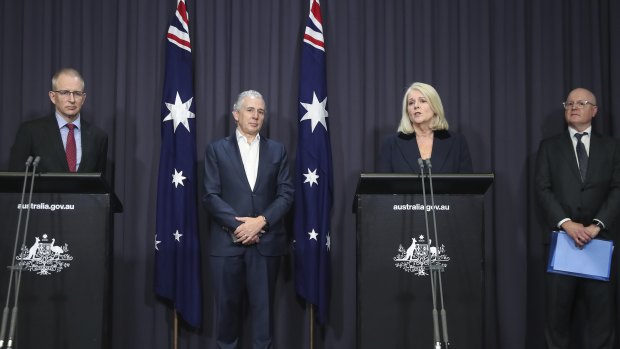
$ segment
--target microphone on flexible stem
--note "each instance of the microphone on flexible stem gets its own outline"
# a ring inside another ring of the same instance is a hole
[[[443,332],[443,338],[446,348],[448,348],[449,344],[447,317],[445,308],[444,303],[444,299],[442,283],[441,270],[439,263],[437,260],[439,256],[439,250],[440,246],[438,238],[436,216],[435,211],[434,194],[432,176],[432,167],[431,160],[427,159],[425,161],[428,169],[428,173],[431,203],[434,234],[435,242],[436,246],[435,263],[438,268],[436,275],[439,281],[439,291],[441,307],[441,320]]]
[[[5,338],[9,312],[9,305],[12,287],[13,275],[14,277],[16,267],[14,264],[16,259],[17,251],[17,247],[19,239],[23,206],[28,174],[33,161],[33,157],[29,156],[25,163],[24,179],[23,180],[22,190],[19,208],[18,218],[13,252],[11,261],[9,281],[8,286],[5,306],[3,310],[2,321],[0,327],[0,348],[4,348]]]
[[[430,233],[428,221],[427,205],[426,196],[426,192],[424,178],[424,161],[419,157],[418,162],[420,169],[420,174],[423,197],[424,211],[425,224],[426,230],[426,237],[429,244],[428,255],[428,262],[431,285],[432,299],[433,305],[432,314],[433,322],[434,344],[434,349],[441,349],[441,342],[439,328],[439,324],[437,306],[437,302],[436,297],[434,275],[435,273],[433,265],[431,265],[430,242]]]
[[[7,344],[7,349],[13,349],[13,344],[15,332],[16,327],[17,323],[18,305],[21,281],[21,279],[23,268],[19,267],[17,273],[14,301],[14,305],[12,309],[11,316],[11,320],[9,334]],[[29,195],[27,206],[24,231],[23,235],[22,246],[26,246],[27,237],[28,233],[28,228],[31,204],[35,178],[36,170],[38,165],[40,161],[40,156],[36,156],[32,164],[32,172]]]

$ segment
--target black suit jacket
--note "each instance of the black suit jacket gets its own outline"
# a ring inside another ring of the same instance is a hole
[[[251,217],[264,216],[269,224],[269,229],[260,239],[257,248],[262,255],[275,256],[286,254],[288,242],[283,221],[284,216],[292,205],[294,189],[291,179],[285,146],[261,136],[260,142],[258,174],[253,191],[246,176],[239,148],[235,135],[211,143],[207,146],[205,154],[204,185],[204,201],[211,218],[210,229],[210,253],[216,256],[230,256],[242,254],[246,248],[242,245],[234,244],[230,235],[241,223],[234,217]]]
[[[55,116],[45,117],[22,123],[16,135],[11,151],[9,166],[9,171],[24,171],[25,167],[24,163],[29,156],[40,156],[40,162],[37,169],[41,172],[69,172],[67,161],[61,135]],[[105,172],[107,158],[108,138],[105,132],[81,118],[81,135],[82,157],[78,172]]]
[[[444,130],[434,131],[433,146],[431,160],[433,173],[473,173],[472,162],[467,142],[465,138],[460,134]],[[379,155],[377,172],[388,173],[420,173],[420,168],[418,164],[418,160],[421,156],[414,134],[409,135],[401,133],[389,137],[383,143]]]
[[[592,133],[590,141],[588,167],[585,181],[582,183],[576,158],[569,132],[567,131],[559,135],[543,140],[540,144],[537,157],[535,182],[537,195],[546,223],[551,231],[557,229],[557,225],[562,219],[567,218],[585,225],[591,224],[594,218],[601,220],[605,224],[607,229],[601,231],[599,237],[609,239],[616,238],[617,220],[620,213],[620,145],[618,141],[609,137],[605,137]],[[545,235],[548,242],[549,231]]]

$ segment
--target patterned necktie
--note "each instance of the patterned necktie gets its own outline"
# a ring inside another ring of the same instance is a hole
[[[576,151],[578,162],[582,182],[585,181],[588,164],[588,155],[586,151],[584,143],[582,141],[582,137],[588,133],[586,132],[582,133],[576,133],[574,136],[577,138]]]
[[[66,157],[70,173],[71,172],[76,172],[76,160],[77,154],[76,147],[76,143],[74,135],[74,131],[75,125],[70,123],[66,124],[66,126],[69,130],[66,142]]]

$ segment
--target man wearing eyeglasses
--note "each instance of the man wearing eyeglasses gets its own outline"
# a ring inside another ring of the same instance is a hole
[[[570,92],[564,104],[567,130],[560,134],[542,141],[539,148],[536,165],[536,189],[539,203],[544,215],[546,224],[553,230],[564,230],[572,239],[576,247],[583,249],[594,237],[616,241],[618,220],[620,213],[620,145],[618,140],[592,132],[592,122],[598,111],[596,99],[593,93],[586,89],[578,88]],[[548,348],[568,348],[573,324],[577,323],[580,329],[587,331],[590,348],[612,348],[615,340],[615,278],[613,271],[609,282],[549,273],[546,274],[546,326],[545,333]],[[578,302],[585,305],[587,319],[573,319],[574,307]]]
[[[24,164],[28,156],[40,157],[38,168],[39,172],[105,172],[107,158],[108,138],[105,132],[82,119],[80,112],[86,98],[84,90],[85,84],[83,78],[77,70],[70,68],[64,68],[55,73],[52,79],[52,89],[48,94],[51,101],[55,106],[55,115],[41,118],[25,122],[20,126],[11,150],[9,166],[9,171],[22,171],[26,168]]]

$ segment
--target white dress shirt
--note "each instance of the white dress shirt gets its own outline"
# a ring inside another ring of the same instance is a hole
[[[258,171],[259,159],[260,135],[258,134],[250,144],[246,138],[237,128],[236,132],[236,136],[239,147],[242,160],[247,179],[252,190],[254,190],[255,185]]]
[[[576,133],[580,133],[587,132],[587,135],[582,136],[581,139],[585,147],[586,151],[589,157],[590,140],[591,138],[592,127],[590,125],[588,128],[581,132],[579,132],[576,130],[570,127],[568,127],[569,132],[570,136],[573,146],[573,153],[574,151],[576,161],[578,162],[577,154],[576,151],[577,139],[575,136]]]

